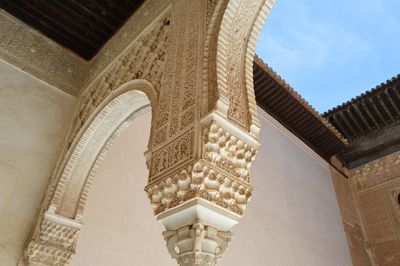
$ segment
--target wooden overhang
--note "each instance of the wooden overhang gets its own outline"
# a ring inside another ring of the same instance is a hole
[[[400,74],[387,81],[351,100],[334,108],[322,115],[332,124],[349,140],[349,144],[338,155],[339,159],[349,168],[353,168],[393,152],[400,150]]]
[[[329,162],[331,156],[335,155],[339,151],[345,147],[346,141],[334,127],[328,122],[314,109],[291,87],[264,62],[260,58],[256,57],[254,61],[253,71],[254,83],[254,87],[257,104],[265,111],[273,117],[284,126],[305,143],[324,159]]]
[[[145,0],[2,0],[0,3],[0,8],[6,11],[60,44],[76,53],[86,60],[90,60],[124,23]]]

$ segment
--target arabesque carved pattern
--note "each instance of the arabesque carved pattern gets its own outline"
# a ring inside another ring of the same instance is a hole
[[[73,95],[77,95],[84,77],[84,74],[88,72],[89,66],[87,62],[78,56],[65,49],[58,44],[16,19],[2,10],[0,10],[0,57],[26,71]]]
[[[138,9],[113,36],[100,50],[90,62],[90,70],[88,74],[88,78],[84,80],[83,86],[84,88],[90,84],[99,74],[111,64],[113,60],[121,54],[125,49],[131,45],[134,40],[142,32],[153,22],[154,16],[159,16],[168,9],[172,1],[168,0],[158,1],[160,0],[146,0]]]
[[[356,186],[359,191],[382,183],[393,179],[400,178],[400,152],[397,152],[384,157],[351,170],[350,172]]]
[[[105,68],[111,64],[113,60],[127,48],[148,25],[152,23],[154,16],[158,16],[167,10],[172,0],[147,0],[142,5],[123,26],[102,48],[91,61],[86,61],[28,26],[22,22],[9,15],[4,11],[0,11],[0,57],[48,83],[57,87],[74,96],[78,96],[80,92],[90,84]]]
[[[154,23],[153,28],[133,43],[130,47],[117,61],[113,63],[109,69],[88,88],[82,96],[77,119],[71,136],[70,143],[79,130],[96,108],[102,102],[104,98],[121,85],[131,80],[140,79],[144,79],[150,81],[158,94],[159,94],[164,65],[165,55],[170,22],[170,15],[168,12],[165,16]]]
[[[400,225],[400,220],[398,214],[396,193],[399,185],[400,175],[400,152],[396,152],[365,164],[356,168],[347,171],[356,187],[361,205],[361,213],[365,221],[367,232],[372,247],[371,254],[376,260],[378,265],[398,265],[400,262],[400,245],[398,225]]]
[[[247,0],[249,1],[241,1],[238,7],[230,29],[228,43],[230,44],[227,53],[227,59],[228,57],[227,65],[232,68],[227,73],[227,85],[229,92],[229,107],[228,116],[245,128],[248,128],[250,123],[250,115],[248,105],[248,96],[245,84],[244,74],[245,68],[244,62],[242,57],[247,47],[247,41],[243,42],[234,41],[241,38],[249,38],[249,31],[254,23],[255,17],[248,16],[248,14],[255,14],[254,10],[260,9],[261,1]]]
[[[174,166],[184,161],[190,160],[192,159],[194,140],[194,133],[192,129],[175,140],[159,150],[153,152],[152,161],[151,173],[150,174],[151,177],[149,181],[152,182],[156,178],[155,176],[164,172]]]

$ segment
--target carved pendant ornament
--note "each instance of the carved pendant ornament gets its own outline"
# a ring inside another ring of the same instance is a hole
[[[149,182],[145,189],[158,220],[164,224],[166,230],[163,234],[169,253],[181,265],[215,265],[228,246],[231,238],[231,230],[243,215],[252,193],[250,181],[250,169],[259,145],[258,138],[259,126],[256,114],[252,75],[252,65],[256,40],[265,18],[273,4],[273,0],[216,0],[210,1],[184,0],[174,1],[165,9],[161,11],[157,7],[158,0],[149,0],[136,12],[144,12],[153,20],[112,63],[91,82],[80,95],[76,115],[68,137],[66,148],[53,175],[36,225],[25,251],[25,261],[30,265],[67,265],[73,258],[90,186],[94,180],[99,158],[106,156],[111,140],[115,138],[133,114],[151,104],[152,116],[151,133],[146,158],[149,171]],[[86,147],[96,142],[100,147]],[[149,100],[142,100],[145,94]]]
[[[176,259],[179,265],[185,266],[200,265],[214,266],[217,262],[217,259],[221,257],[224,251],[226,250],[231,239],[231,233],[227,232],[219,231],[215,228],[205,225],[201,221],[197,221],[192,225],[187,225],[177,229],[178,230],[171,230],[163,232],[163,235],[166,242],[167,248],[172,257]]]

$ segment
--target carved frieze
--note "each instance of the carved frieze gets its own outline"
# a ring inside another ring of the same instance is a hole
[[[0,10],[0,57],[5,60],[23,70],[45,81],[54,86],[63,90],[72,95],[77,95],[85,76],[83,75],[89,71],[89,64],[83,59],[49,39],[37,31],[31,28],[8,14],[4,10]]]
[[[356,168],[351,170],[350,173],[358,190],[362,190],[400,177],[400,152],[396,152],[389,155]]]
[[[193,128],[187,132],[170,143],[156,151],[153,151],[152,158],[150,177],[149,182],[151,182],[160,174],[168,170],[172,167],[175,167],[180,164],[189,160],[193,159],[194,133]]]
[[[22,22],[9,15],[4,11],[0,9],[0,57],[44,81],[74,96],[78,96],[80,92],[84,89],[105,69],[136,39],[138,35],[142,32],[152,23],[154,18],[167,10],[172,1],[168,0],[147,0],[132,16],[116,34],[111,38],[91,61],[86,61],[28,26]]]

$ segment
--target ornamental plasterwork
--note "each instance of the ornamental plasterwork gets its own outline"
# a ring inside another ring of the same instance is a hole
[[[73,132],[70,136],[70,144],[74,137],[93,112],[105,98],[110,93],[121,85],[128,81],[138,79],[145,79],[151,81],[153,86],[157,93],[159,93],[165,58],[165,53],[167,42],[168,33],[170,25],[170,16],[168,10],[155,21],[151,25],[146,32],[142,33],[137,40],[132,43],[127,50],[110,65],[105,73],[100,76],[84,91],[79,100],[80,104],[76,120],[73,127]]]
[[[241,180],[241,181],[249,183],[249,172],[251,165],[255,158],[256,152],[256,148],[251,146],[232,134],[216,123],[211,123],[203,128],[203,140],[204,144],[203,151],[203,159],[229,172]]]
[[[85,88],[120,54],[128,47],[147,26],[151,24],[155,16],[162,14],[167,8],[171,1],[167,0],[160,1],[156,0],[147,0],[132,16],[116,34],[110,39],[93,59],[89,61],[84,60],[69,50],[64,48],[37,31],[28,26],[10,15],[6,12],[0,9],[0,58],[8,62],[46,82],[74,96],[78,96],[81,91]]]
[[[223,16],[221,24],[221,31],[218,35],[218,44],[216,58],[217,65],[216,70],[217,83],[219,95],[219,102],[229,102],[228,110],[224,110],[231,119],[255,135],[258,134],[259,129],[253,83],[253,62],[255,51],[256,40],[261,30],[262,25],[274,2],[273,0],[262,0],[258,1],[250,0],[244,1],[229,1]],[[239,38],[243,40],[238,43]]]
[[[358,167],[351,170],[349,172],[358,191],[360,191],[388,181],[400,178],[400,152],[396,152],[391,154]]]
[[[101,49],[89,63],[90,65],[89,78],[86,79],[82,85],[84,89],[105,69],[126,49],[131,46],[133,41],[153,22],[154,18],[162,15],[171,3],[171,0],[147,0],[141,5],[118,31]]]
[[[360,203],[360,210],[366,225],[366,232],[369,237],[371,245],[371,254],[376,260],[376,265],[398,265],[400,262],[400,254],[399,250],[400,243],[398,225],[400,225],[399,207],[398,200],[400,173],[400,152],[396,152],[383,157],[350,170],[345,171],[350,177],[353,184],[357,191],[357,197]]]
[[[55,185],[54,190],[51,185],[47,195],[51,195],[45,202],[35,230],[25,250],[25,260],[29,263],[41,263],[45,265],[69,265],[74,255],[80,229],[82,225],[82,218],[88,195],[89,189],[95,178],[97,170],[109,151],[111,146],[121,133],[134,121],[137,116],[149,111],[149,102],[144,93],[133,89],[127,90],[121,86],[118,96],[113,97],[101,111],[97,113],[95,118],[80,137],[72,152],[65,156],[66,162],[61,166],[63,170],[60,178]],[[125,86],[140,89],[151,84],[137,81],[129,83]],[[93,151],[94,146],[89,144],[93,141],[104,144],[99,147],[101,151],[96,155]],[[70,185],[81,187],[73,192],[79,191],[77,197],[67,192]],[[90,169],[83,169],[87,163],[93,165]],[[85,159],[89,156],[93,157],[92,161]],[[88,176],[83,173],[89,170]],[[107,131],[103,130],[106,123]],[[66,211],[73,210],[69,214]],[[78,172],[73,171],[78,168]],[[127,118],[123,117],[130,114]]]
[[[85,76],[89,69],[88,63],[70,51],[62,47],[35,30],[11,16],[3,10],[0,10],[0,58],[31,74],[68,93],[73,95],[77,95],[80,87]]]
[[[162,13],[152,12],[152,19],[139,24],[136,37],[126,49],[94,79],[80,95],[75,119],[69,134],[65,156],[56,170],[32,238],[26,250],[27,259],[32,262],[43,260],[45,265],[65,265],[74,252],[85,203],[95,171],[89,167],[96,165],[96,154],[103,158],[102,147],[107,146],[104,137],[117,129],[116,122],[123,123],[124,109],[135,105],[135,100],[128,96],[139,89],[148,95],[152,108],[152,127],[146,159],[150,172],[146,189],[155,213],[167,230],[164,234],[170,254],[182,265],[214,265],[228,245],[232,228],[243,214],[252,193],[249,171],[259,145],[254,93],[247,90],[252,88],[252,63],[255,47],[255,39],[271,6],[272,1],[228,0],[213,1],[177,0],[167,7],[165,3],[158,7],[153,0],[140,11],[144,13],[153,6]],[[212,87],[210,95],[216,96],[217,104],[204,112],[204,103],[209,103],[209,99],[202,100],[204,92],[210,91],[204,76],[217,81],[217,86]],[[218,58],[218,52],[224,52],[217,60],[205,60],[208,54]],[[66,257],[62,263],[59,258],[47,259],[58,255]],[[219,65],[228,62],[227,66],[215,72]],[[137,87],[128,85],[136,81],[140,83]],[[182,240],[185,235],[190,237],[190,241]],[[227,48],[227,53],[215,48]],[[210,42],[208,48],[203,44]],[[237,28],[242,23],[243,28]]]
[[[238,215],[242,215],[250,198],[252,189],[250,184],[234,177],[215,167],[208,165],[203,161],[199,161],[192,166],[190,165],[171,175],[165,179],[165,178],[146,187],[147,192],[155,213],[158,214],[185,202],[193,198],[198,197],[214,203]]]
[[[40,265],[68,265],[71,261],[75,253],[76,243],[80,228],[80,224],[65,220],[60,220],[52,216],[46,216],[41,224],[38,238],[29,242],[24,254],[25,260],[29,263],[36,263]]]

